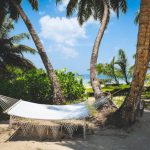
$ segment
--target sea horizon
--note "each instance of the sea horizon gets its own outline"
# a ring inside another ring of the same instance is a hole
[[[81,74],[81,76],[83,80],[83,84],[85,85],[89,84],[87,83],[90,82],[90,74]],[[109,79],[109,77],[105,75],[101,74],[97,76],[99,79]]]

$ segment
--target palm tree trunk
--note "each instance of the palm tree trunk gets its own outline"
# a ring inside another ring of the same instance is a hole
[[[138,41],[137,46],[136,59],[133,76],[130,92],[125,101],[122,107],[122,117],[127,124],[130,124],[135,122],[136,118],[136,111],[138,104],[139,104],[142,91],[144,84],[145,77],[147,72],[148,66],[150,59],[150,1],[148,0],[141,0],[140,20],[139,25]]]
[[[96,99],[98,99],[102,95],[100,83],[98,78],[97,77],[96,67],[98,55],[100,43],[101,43],[104,33],[105,29],[106,29],[109,17],[109,10],[108,6],[104,1],[104,13],[101,25],[99,30],[98,33],[97,37],[94,44],[92,53],[91,57],[90,68],[90,77],[91,83],[94,93]]]
[[[124,76],[126,84],[129,85],[128,79],[127,75],[128,77],[127,72],[125,68],[124,72]]]
[[[114,77],[116,84],[118,84],[119,86],[119,82],[115,74],[115,71],[114,73]]]
[[[61,87],[59,83],[56,75],[52,65],[47,56],[43,46],[41,42],[32,25],[29,19],[25,13],[20,5],[15,2],[17,1],[11,0],[11,2],[16,8],[21,16],[29,31],[35,44],[40,55],[44,65],[46,69],[50,80],[51,80],[53,92],[53,102],[56,103],[60,104],[60,103],[64,102],[64,98],[62,92]]]

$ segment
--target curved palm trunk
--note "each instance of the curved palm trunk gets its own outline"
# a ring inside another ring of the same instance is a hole
[[[140,102],[140,99],[142,91],[144,84],[144,82],[147,71],[150,58],[150,1],[148,0],[142,0],[141,3],[140,20],[138,38],[137,49],[136,56],[136,60],[134,70],[133,77],[131,85],[131,89],[128,97],[126,97],[126,99],[123,105],[122,106],[122,117],[127,124],[129,124],[134,123],[134,122],[136,118],[136,111],[137,107]]]
[[[54,97],[53,98],[53,102],[56,103],[60,104],[60,103],[64,102],[64,98],[61,91],[61,87],[59,83],[56,75],[52,65],[49,60],[47,56],[43,46],[41,42],[32,25],[29,19],[23,10],[21,6],[17,4],[14,0],[11,0],[12,3],[16,8],[21,16],[29,31],[35,44],[40,55],[44,65],[47,71],[47,72],[52,84],[53,93]]]
[[[91,83],[94,93],[96,99],[98,99],[102,95],[100,83],[98,78],[97,77],[96,67],[98,55],[99,49],[99,47],[107,25],[109,17],[109,10],[108,6],[104,1],[104,13],[101,25],[99,30],[98,33],[96,40],[94,44],[94,45],[91,57],[90,68],[90,77]]]

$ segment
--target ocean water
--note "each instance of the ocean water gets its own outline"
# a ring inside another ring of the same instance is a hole
[[[84,85],[88,84],[89,81],[90,83],[90,75],[88,74],[85,74],[81,75],[83,79],[83,83]],[[102,75],[98,75],[98,78],[101,79],[108,79],[110,77],[100,74]]]
[[[85,74],[81,75],[83,80],[83,84],[86,85],[91,85],[89,84],[90,80],[90,75],[88,74]],[[97,78],[102,79],[110,79],[110,77],[102,74],[97,76],[99,77]],[[126,84],[124,80],[123,79],[119,79],[119,83],[122,84]],[[131,82],[131,78],[129,81]],[[112,81],[112,83],[113,83],[113,82]]]

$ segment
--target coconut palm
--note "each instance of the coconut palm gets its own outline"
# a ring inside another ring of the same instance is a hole
[[[128,77],[128,68],[127,70],[128,65],[127,58],[124,50],[122,49],[121,48],[118,52],[118,59],[115,63],[115,64],[119,65],[121,71],[124,77],[126,84],[129,84]]]
[[[116,72],[118,71],[116,67],[115,66],[115,58],[114,56],[109,65],[110,66],[110,70],[112,75],[112,79],[113,77],[117,85],[118,83],[119,85],[119,80],[117,78],[117,73]]]
[[[99,50],[99,47],[101,43],[105,30],[109,21],[110,13],[110,9],[113,9],[117,14],[118,17],[119,15],[119,11],[121,8],[121,11],[125,13],[126,11],[127,6],[126,4],[126,0],[70,0],[67,6],[67,16],[71,16],[76,9],[77,11],[77,15],[80,26],[81,25],[85,22],[92,16],[95,20],[99,20],[101,23],[93,48],[91,57],[90,66],[90,75],[91,83],[94,93],[96,99],[100,97],[102,95],[100,83],[98,78],[97,77],[96,67]],[[63,0],[56,0],[57,2],[58,3],[62,1]]]
[[[144,82],[146,75],[149,63],[150,57],[150,15],[150,4],[149,0],[141,0],[141,4],[139,22],[139,29],[137,45],[136,58],[134,68],[133,76],[132,80],[131,87],[129,94],[126,98],[126,99],[121,108],[117,113],[122,115],[121,116],[121,117],[126,124],[130,124],[135,122],[136,118],[136,115],[137,107],[140,103],[140,99],[142,91],[144,84]]]
[[[64,100],[64,96],[63,98],[61,87],[59,83],[54,69],[46,54],[45,50],[38,36],[29,19],[21,6],[21,4],[22,0],[0,0],[0,20],[4,20],[3,19],[6,14],[10,14],[10,17],[15,20],[17,21],[20,15],[26,25],[30,33],[38,51],[40,55],[44,65],[46,69],[50,80],[51,80],[53,92],[54,99],[52,100],[56,103],[62,103]],[[38,10],[38,0],[28,0],[30,4],[31,5],[33,10]]]
[[[5,20],[3,20],[2,25],[0,29],[0,71],[2,72],[7,71],[7,67],[9,66],[16,67],[23,69],[34,69],[35,67],[30,60],[26,59],[23,54],[23,53],[27,52],[28,53],[35,54],[36,50],[28,46],[22,44],[18,44],[24,39],[29,39],[29,35],[25,33],[23,33],[13,36],[10,37],[9,35],[10,31],[14,28],[13,26],[13,22],[9,18],[5,18]]]
[[[114,56],[110,63],[103,63],[105,64],[99,63],[97,66],[97,73],[99,74],[103,74],[109,77],[114,80],[116,84],[119,84],[118,76],[117,75],[119,71],[120,70],[116,68],[115,65],[115,58]]]

